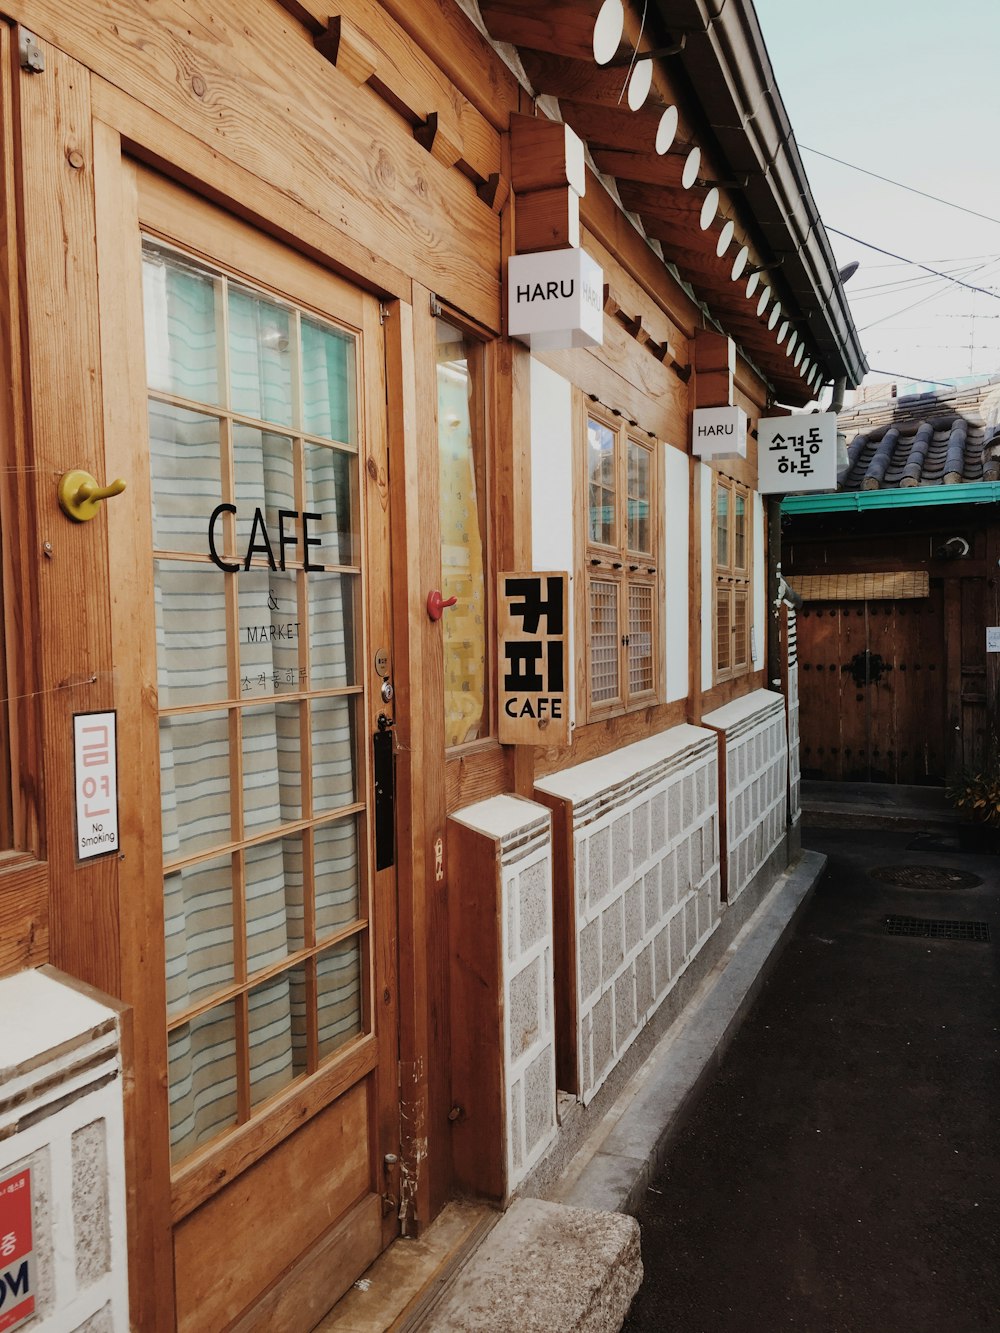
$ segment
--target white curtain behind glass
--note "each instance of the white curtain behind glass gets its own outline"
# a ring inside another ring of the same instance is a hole
[[[262,698],[261,706],[243,709],[244,834],[252,836],[301,817],[301,706],[279,696],[302,689],[297,642],[265,630],[300,621],[294,576],[258,571],[227,575],[213,565],[160,561],[157,568],[156,603],[161,708],[224,700],[231,693],[226,671],[224,579],[238,579],[240,611],[239,698]],[[151,255],[145,269],[150,384],[212,408],[220,400],[221,285],[161,255]],[[168,862],[231,840],[229,723],[226,710],[165,718],[160,726],[164,854]],[[168,1007],[174,1014],[233,981],[232,869],[228,855],[167,875],[165,889]],[[217,419],[152,402],[150,424],[156,539],[162,549],[205,553],[208,516],[223,493]],[[235,1119],[235,1024],[231,1002],[172,1033],[170,1058],[172,1140],[175,1156],[181,1156]],[[233,409],[284,426],[293,423],[294,318],[287,310],[239,290],[230,292],[228,352]],[[297,835],[258,843],[244,852],[249,972],[278,963],[304,943],[304,839]],[[250,994],[251,1087],[254,1104],[280,1089],[305,1066],[305,974],[297,969],[280,974]],[[234,423],[236,499],[241,519],[260,507],[275,541],[278,508],[296,511],[291,438]],[[307,428],[350,440],[354,426],[345,341],[304,323],[302,411]],[[346,647],[352,636],[339,575],[308,574],[310,607],[317,621],[311,689],[346,683]],[[335,809],[353,797],[353,753],[346,706],[318,708],[312,741],[319,760],[317,788],[323,808]],[[358,868],[355,821],[337,824],[336,855],[317,858],[318,888],[335,902],[356,894]],[[359,1030],[358,966],[332,967],[332,955],[323,966],[339,980],[326,998],[327,1040]],[[324,515],[323,528],[350,531],[334,481],[331,451],[323,449],[306,477],[306,508]],[[341,558],[336,544],[323,563]]]

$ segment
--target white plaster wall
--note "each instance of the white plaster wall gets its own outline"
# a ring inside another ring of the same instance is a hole
[[[702,666],[702,689],[709,690],[714,683],[713,642],[714,608],[713,543],[714,471],[702,462],[700,487],[702,574],[701,656]]]
[[[573,476],[574,470],[572,385],[568,381],[532,357],[530,367],[532,565],[535,571],[569,571],[570,578],[566,604],[571,613],[574,602],[575,576],[573,504]],[[571,669],[569,675],[569,714],[572,726],[576,720],[576,671]],[[569,613],[567,659],[570,664],[575,661],[575,617]]]
[[[685,724],[543,780],[537,786],[572,803],[577,941],[578,1052],[581,1101],[589,1103],[720,922],[720,887],[718,795],[718,747],[714,733]]]
[[[663,659],[665,664],[667,702],[687,697],[688,692],[689,630],[689,574],[690,531],[689,458],[684,452],[665,445],[662,450],[665,592],[665,604],[663,618]]]
[[[764,508],[761,496],[755,492],[752,496],[753,531],[753,568],[754,572],[753,611],[754,640],[756,649],[752,663],[754,670],[760,670],[764,665],[766,658],[766,595],[767,571],[764,554],[765,548],[765,529]]]
[[[573,493],[573,423],[571,383],[533,358],[530,363],[532,544],[532,560],[534,570],[574,570]]]

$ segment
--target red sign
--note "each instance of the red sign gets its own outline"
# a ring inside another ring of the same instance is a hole
[[[35,1312],[35,1298],[32,1292],[33,1249],[30,1171],[26,1169],[0,1182],[0,1333],[17,1328]]]

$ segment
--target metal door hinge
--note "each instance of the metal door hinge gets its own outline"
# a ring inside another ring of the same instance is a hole
[[[389,307],[385,303],[381,302],[379,304],[379,319],[380,325],[384,325],[390,315]]]
[[[18,44],[20,67],[28,73],[42,73],[45,68],[45,61],[44,52],[38,42],[36,36],[24,27],[18,27]]]
[[[434,293],[430,293],[429,300],[429,306],[432,317],[436,318],[441,317],[443,313],[443,309],[438,299]]]

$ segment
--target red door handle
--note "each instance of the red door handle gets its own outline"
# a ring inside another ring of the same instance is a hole
[[[433,621],[441,620],[444,608],[451,607],[457,603],[457,597],[453,596],[445,600],[440,590],[434,589],[429,592],[427,599],[427,610],[429,618]]]

